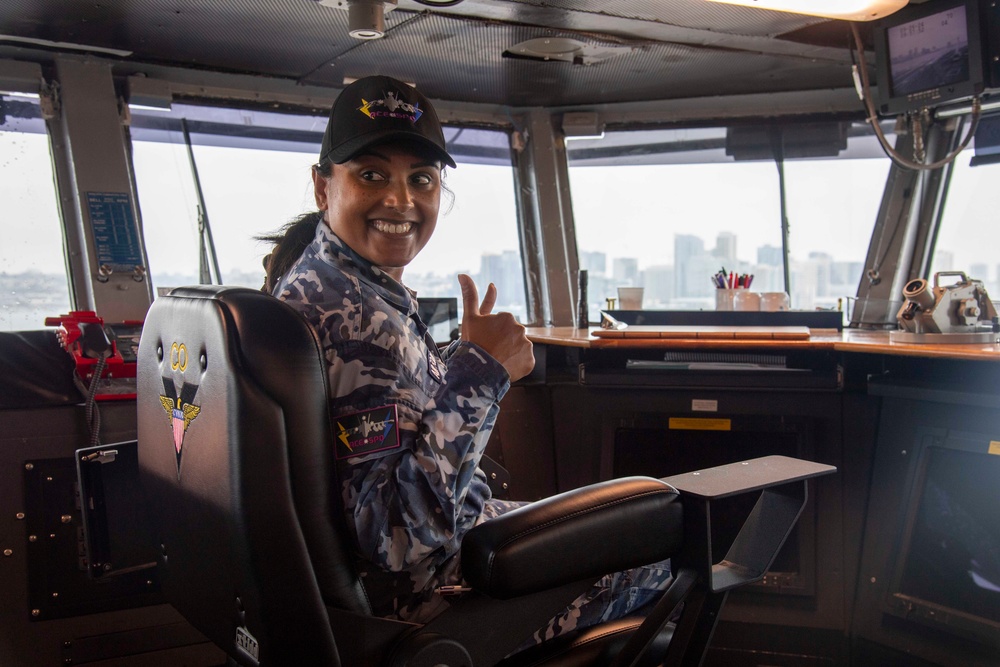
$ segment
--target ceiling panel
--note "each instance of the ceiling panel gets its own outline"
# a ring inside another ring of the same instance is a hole
[[[546,6],[574,12],[646,21],[654,21],[663,24],[711,31],[728,34],[752,36],[774,36],[825,21],[820,18],[728,5],[698,0],[510,0],[514,3],[535,6]]]
[[[607,103],[709,96],[719,93],[717,74],[725,71],[728,93],[737,94],[768,90],[781,91],[801,87],[837,87],[850,85],[850,68],[833,65],[821,69],[809,59],[740,53],[739,58],[727,51],[645,41],[628,44],[590,40],[595,44],[612,44],[619,47],[620,54],[594,66],[555,61],[539,62],[501,57],[506,49],[523,40],[542,37],[581,37],[577,34],[528,26],[464,20],[428,14],[395,29],[389,38],[368,43],[334,58],[328,66],[307,76],[305,83],[340,86],[344,78],[380,72],[418,83],[427,94],[434,98],[528,106],[580,105],[596,100]],[[426,62],[436,62],[434,71],[427,70]]]
[[[816,46],[768,38],[773,35],[802,30],[825,23],[817,19],[690,0],[468,0],[450,9],[431,11],[409,0],[400,0],[399,8],[386,14],[386,38],[362,42],[347,36],[347,12],[308,0],[3,0],[0,4],[0,35],[132,51],[124,60],[233,72],[255,73],[319,86],[342,87],[344,78],[380,72],[418,83],[432,98],[517,106],[578,105],[851,86],[846,50],[817,54]],[[521,41],[541,37],[571,37],[593,46],[613,47],[617,55],[595,65],[530,61],[502,57],[505,50]]]

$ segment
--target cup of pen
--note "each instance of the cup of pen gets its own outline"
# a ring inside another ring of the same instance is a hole
[[[727,272],[724,268],[710,278],[715,287],[716,303],[716,311],[757,310],[760,308],[759,294],[748,291],[754,276],[746,274],[738,275],[732,272]]]
[[[718,288],[715,290],[716,302],[716,311],[732,311],[734,307],[734,295],[739,290],[727,288]]]

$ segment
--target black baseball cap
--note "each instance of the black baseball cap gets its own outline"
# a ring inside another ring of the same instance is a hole
[[[447,151],[443,132],[437,115],[429,100],[412,86],[387,76],[369,76],[357,80],[343,89],[333,105],[320,152],[320,162],[327,160],[339,164],[346,162],[368,147],[397,139],[410,140],[428,148],[443,162],[453,168],[457,165]]]

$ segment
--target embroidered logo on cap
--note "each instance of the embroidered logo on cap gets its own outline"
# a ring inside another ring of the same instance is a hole
[[[389,405],[336,418],[336,459],[343,459],[394,449],[400,446],[399,434],[397,427],[397,405]]]
[[[381,99],[368,101],[362,98],[363,105],[357,109],[372,119],[382,117],[407,119],[412,123],[416,122],[424,112],[418,106],[408,103],[397,98],[395,93],[390,91]]]
[[[179,479],[184,437],[190,424],[200,413],[201,407],[192,403],[198,390],[198,385],[187,383],[182,384],[179,396],[172,378],[163,377],[164,395],[159,396],[162,406],[166,413],[172,429],[176,455],[177,469]]]

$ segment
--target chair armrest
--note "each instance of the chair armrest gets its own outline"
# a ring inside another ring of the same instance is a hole
[[[465,536],[462,548],[462,566],[465,579],[477,590],[496,599],[508,599],[573,582],[655,562],[669,557],[680,547],[683,537],[683,514],[676,490],[663,481],[645,477],[628,477],[590,485],[541,500],[480,524]]]
[[[662,479],[685,495],[708,500],[714,500],[808,479],[836,472],[837,467],[779,455],[772,455],[667,477]]]
[[[807,480],[836,472],[833,466],[782,456],[773,455],[663,478],[681,492],[685,519],[685,533],[706,536],[692,541],[671,563],[676,568],[691,567],[706,581],[710,591],[720,592],[760,580],[771,565],[807,503]],[[757,502],[721,562],[712,563],[711,511],[713,502],[727,497],[752,492],[760,492]]]

